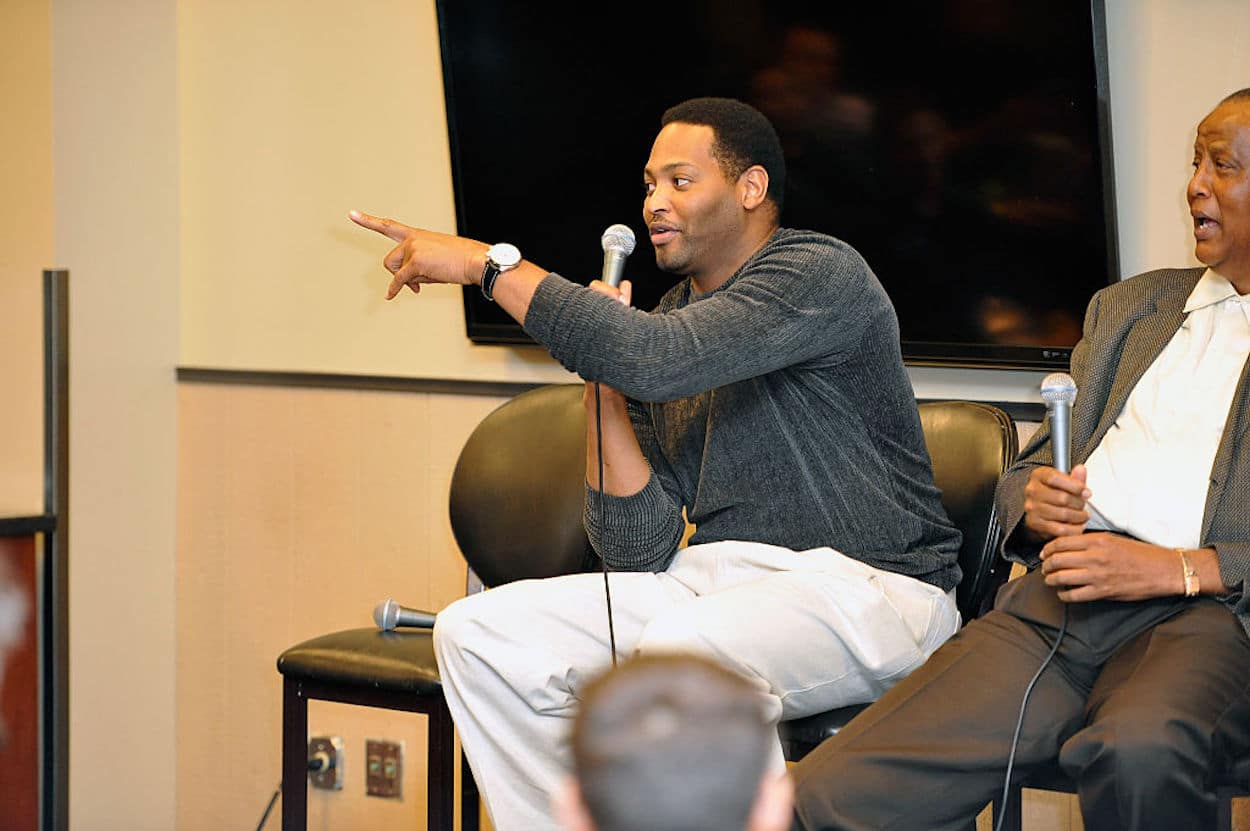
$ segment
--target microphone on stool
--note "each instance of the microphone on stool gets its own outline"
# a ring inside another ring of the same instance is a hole
[[[434,613],[405,607],[390,598],[376,605],[373,611],[373,618],[377,626],[384,631],[388,631],[401,627],[432,629],[435,624],[436,614]]]

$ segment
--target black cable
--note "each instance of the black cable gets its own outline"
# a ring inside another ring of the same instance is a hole
[[[595,417],[598,471],[597,511],[601,535],[605,528],[603,508],[604,478],[603,446],[601,413],[600,384],[596,381],[594,385],[595,395]],[[607,613],[612,667],[617,667],[617,655],[610,590],[608,577],[609,569],[606,559],[602,553],[596,552],[601,560]]]
[[[266,822],[268,817],[281,793],[281,781],[276,788],[267,805],[257,826],[256,831],[261,831]]]
[[[1068,623],[1068,606],[1065,602],[1063,609],[1063,618],[1054,643],[1050,651],[1026,688],[1021,704],[1020,711],[1014,733],[1009,754],[998,820],[995,825],[995,831],[1001,831],[1007,807],[1014,761],[1027,704],[1034,687],[1044,671],[1057,652],[1065,634]]]

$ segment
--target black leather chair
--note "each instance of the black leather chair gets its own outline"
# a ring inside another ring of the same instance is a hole
[[[965,622],[977,617],[992,603],[993,595],[1010,574],[1010,565],[997,554],[1002,531],[997,519],[993,499],[998,479],[1017,454],[1017,436],[1011,417],[999,409],[985,404],[955,401],[922,403],[919,407],[926,441],[943,504],[952,521],[964,535],[958,559],[964,576],[957,590],[957,604]],[[797,761],[826,739],[832,736],[868,705],[851,706],[783,723],[778,727],[787,761]]]
[[[491,413],[474,431],[460,455],[450,489],[450,512],[455,537],[471,568],[486,585],[498,585],[518,579],[551,576],[598,567],[581,525],[585,456],[585,426],[581,384],[543,387],[518,396]],[[454,753],[449,720],[427,631],[382,632],[369,627],[325,635],[290,648],[277,660],[284,678],[283,781],[283,830],[290,831],[306,828],[307,700],[328,700],[428,714],[429,728],[427,828],[452,829],[454,770],[462,767],[462,829],[477,829],[477,791],[467,767]],[[960,607],[968,617],[976,613],[1007,574],[993,554],[998,532],[992,511],[993,482],[1015,453],[1015,430],[1008,416],[993,407],[963,402],[922,404],[921,415],[944,505],[966,536],[961,558],[966,577],[959,590]],[[821,716],[782,726],[790,755],[813,745],[852,714],[849,709],[837,711],[822,723]]]

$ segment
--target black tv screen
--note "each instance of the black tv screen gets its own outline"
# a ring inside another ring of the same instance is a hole
[[[626,269],[638,307],[651,308],[677,278],[657,270],[641,217],[642,170],[664,109],[686,98],[707,95],[740,97],[771,117],[786,151],[788,168],[783,225],[825,232],[849,242],[864,255],[897,307],[905,358],[916,364],[1042,368],[1066,366],[1091,294],[1117,277],[1103,5],[1075,0],[939,0],[911,5],[737,0],[662,4],[440,0],[438,8],[459,232],[485,242],[512,241],[531,261],[585,284],[601,271],[600,234],[613,222],[633,226],[640,242]],[[464,294],[467,335],[478,343],[528,343],[522,328],[471,287]]]

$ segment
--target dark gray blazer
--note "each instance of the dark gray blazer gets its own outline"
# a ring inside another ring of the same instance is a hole
[[[1093,297],[1087,311],[1082,339],[1073,350],[1070,369],[1079,391],[1072,413],[1071,459],[1074,465],[1086,461],[1122,410],[1132,389],[1177,331],[1185,317],[1182,306],[1206,269],[1158,269],[1104,288]],[[1201,544],[1217,549],[1223,582],[1233,591],[1225,600],[1250,634],[1250,606],[1244,589],[1250,566],[1250,437],[1247,433],[1250,416],[1250,360],[1242,371],[1212,468],[1201,530]],[[1031,568],[1038,564],[1039,545],[1026,543],[1016,531],[1023,520],[1023,490],[1033,467],[1052,464],[1048,418],[1000,481],[995,499],[1004,528],[1004,555]]]

